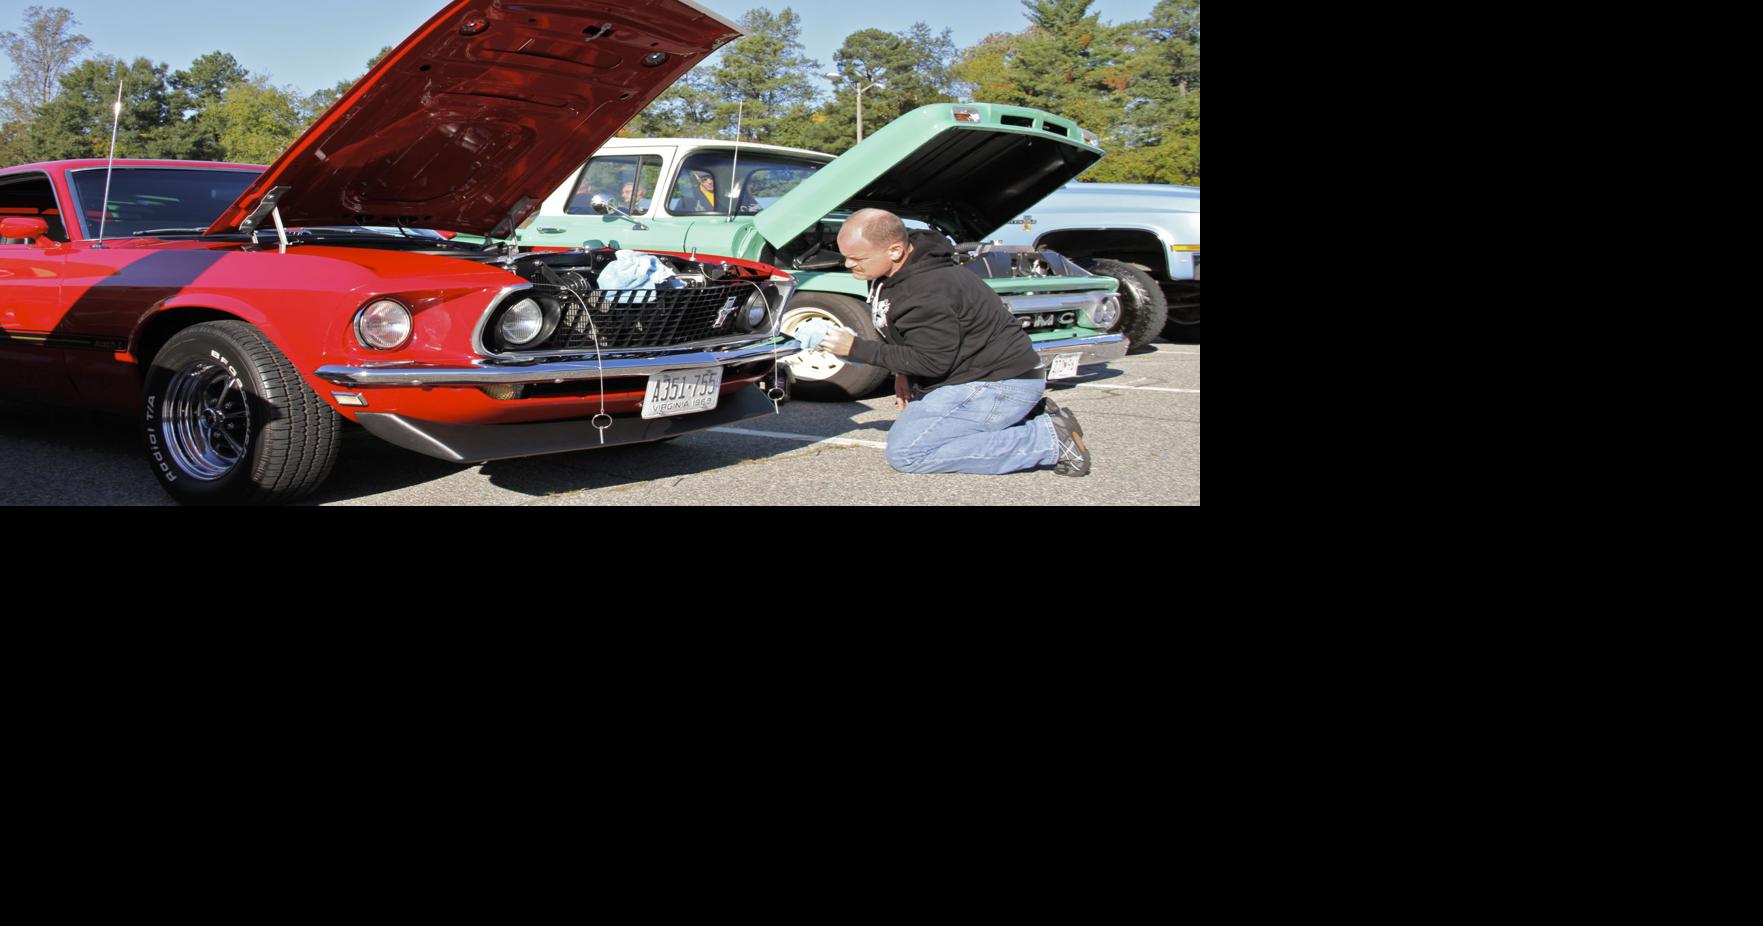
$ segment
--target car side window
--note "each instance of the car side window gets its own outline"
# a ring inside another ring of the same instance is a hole
[[[662,158],[651,155],[622,155],[598,157],[588,162],[565,208],[565,213],[571,215],[595,215],[591,200],[597,195],[606,196],[625,211],[634,215],[643,215],[650,211],[662,168]]]
[[[51,181],[45,172],[0,177],[0,219],[18,217],[43,219],[48,225],[48,238],[63,242],[68,240]],[[0,244],[15,245],[30,245],[32,241],[21,239],[0,239]]]

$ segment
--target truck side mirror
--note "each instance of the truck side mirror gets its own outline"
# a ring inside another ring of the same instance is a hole
[[[45,219],[30,217],[11,217],[0,221],[0,238],[11,240],[24,240],[37,243],[46,243],[49,226]]]
[[[630,216],[627,212],[618,207],[611,198],[603,194],[597,194],[590,199],[591,208],[598,214],[604,216],[619,216],[633,223],[634,231],[647,231],[648,227]]]

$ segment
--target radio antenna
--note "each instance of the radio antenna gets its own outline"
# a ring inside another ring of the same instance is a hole
[[[113,173],[118,130],[122,105],[123,88],[126,77],[126,70],[119,80],[117,97],[113,110],[113,129],[105,185],[105,190],[101,208],[99,236],[95,247],[103,248],[104,235],[108,212],[108,200],[111,189],[111,181]]]
[[[739,104],[737,119],[736,141],[729,194],[729,210],[727,222],[732,223],[736,206],[742,197],[744,184],[740,185],[739,162],[743,138],[744,116],[744,101]]]

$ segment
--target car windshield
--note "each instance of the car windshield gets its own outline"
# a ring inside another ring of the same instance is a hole
[[[730,210],[730,197],[738,192],[741,200],[734,212],[738,215],[756,215],[802,184],[825,166],[825,162],[747,151],[739,154],[739,182],[735,184],[736,156],[734,150],[699,153],[686,160],[668,200],[668,212],[675,215],[727,215]]]
[[[108,203],[108,217],[102,225],[105,238],[120,238],[203,233],[259,175],[255,171],[176,168],[117,168],[110,180],[109,199],[105,198],[106,170],[93,169],[76,172],[72,178],[88,238],[98,238],[101,203]],[[440,234],[432,230],[378,226],[339,226],[300,229],[301,234],[391,237],[443,240]]]
[[[199,231],[207,228],[232,204],[258,176],[257,171],[184,168],[117,168],[109,178],[109,192],[106,198],[107,170],[100,168],[73,172],[72,181],[87,239],[97,239],[104,212],[103,233],[106,238],[134,236],[144,232]]]

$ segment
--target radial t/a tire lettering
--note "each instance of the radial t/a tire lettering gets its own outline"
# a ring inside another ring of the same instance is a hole
[[[307,386],[295,368],[261,331],[242,321],[204,323],[181,331],[153,358],[145,381],[143,434],[146,456],[160,485],[181,503],[192,505],[286,504],[304,498],[321,485],[333,470],[340,444],[341,418]]]

